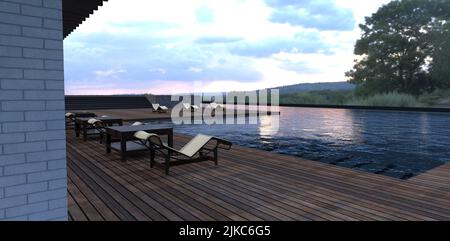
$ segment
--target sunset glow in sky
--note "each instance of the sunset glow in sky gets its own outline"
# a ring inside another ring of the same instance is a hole
[[[353,47],[360,34],[358,24],[363,23],[364,17],[369,16],[389,0],[214,0],[109,0],[103,6],[64,41],[65,55],[65,72],[66,94],[136,94],[140,93],[167,94],[194,92],[214,92],[238,90],[252,90],[301,83],[345,81],[344,73],[352,68],[353,62]]]

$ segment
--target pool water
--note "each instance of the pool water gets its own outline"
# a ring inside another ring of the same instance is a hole
[[[192,135],[200,133],[212,135],[230,140],[235,144],[283,154],[301,157],[307,159],[384,175],[402,179],[407,179],[450,161],[450,114],[445,113],[407,112],[314,108],[280,107],[279,130],[274,129],[270,123],[278,117],[265,116],[259,118],[258,124],[224,125],[197,125],[187,124],[174,126],[174,132]]]

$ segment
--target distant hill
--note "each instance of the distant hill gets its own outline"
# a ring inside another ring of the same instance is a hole
[[[324,90],[353,90],[355,87],[355,85],[347,83],[348,82],[327,82],[325,83],[305,83],[293,85],[277,87],[278,88],[270,88],[273,89],[278,89],[280,90],[280,94],[287,94],[294,93],[311,91]]]

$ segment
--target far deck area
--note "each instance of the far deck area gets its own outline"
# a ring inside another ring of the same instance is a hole
[[[90,139],[85,142],[80,138],[76,138],[70,129],[67,134],[67,144],[69,191],[69,212],[70,220],[244,220],[450,220],[450,163],[408,180],[400,180],[384,176],[302,159],[234,145],[231,151],[219,151],[219,166],[207,162],[173,167],[169,176],[165,175],[163,170],[156,168],[151,169],[148,163],[149,157],[146,153],[130,156],[127,162],[121,162],[118,152],[106,154],[104,146],[95,139]],[[179,147],[188,141],[191,137],[175,134],[175,147]],[[129,114],[119,110],[114,110],[118,112],[95,112],[99,114],[107,113],[111,115],[124,116]]]
[[[138,121],[171,120],[171,109],[165,113],[154,112],[151,108],[137,108],[135,109],[104,109],[82,110],[71,110],[71,112],[91,112],[95,113],[99,116],[105,115],[120,118],[126,121]],[[280,112],[275,112],[267,111],[259,113],[255,110],[250,110],[246,109],[239,113],[234,110],[232,112],[230,108],[229,113],[230,115],[243,116],[247,116],[251,114],[254,115],[266,115],[277,114]],[[202,111],[191,112],[191,117],[196,118],[202,118]]]

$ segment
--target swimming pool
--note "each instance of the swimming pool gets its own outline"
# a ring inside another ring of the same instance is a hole
[[[174,125],[175,132],[192,135],[200,133],[216,136],[230,140],[235,144],[264,150],[272,152],[296,156],[308,159],[389,176],[402,179],[406,179],[426,171],[450,161],[450,113],[440,113],[381,111],[340,109],[312,108],[280,107],[279,130],[275,133],[271,128],[270,123],[274,117],[268,116],[260,117],[258,123],[253,125]]]

